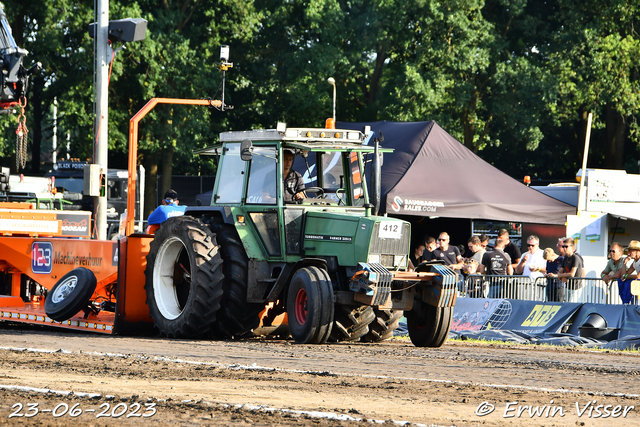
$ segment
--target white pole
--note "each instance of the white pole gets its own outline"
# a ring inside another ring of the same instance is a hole
[[[52,142],[52,162],[55,166],[57,162],[57,97],[54,97],[53,106],[53,119]]]
[[[108,69],[109,62],[108,49],[109,4],[108,0],[98,0],[96,36],[96,113],[94,125],[97,136],[96,140],[95,155],[94,163],[100,165],[101,174],[104,174],[106,186],[106,180],[108,168]],[[97,206],[95,219],[97,232],[97,238],[101,240],[106,240],[107,226],[106,216],[107,208],[106,188],[101,188],[101,195],[94,198],[94,204]]]
[[[582,166],[582,170],[579,189],[579,197],[577,211],[578,216],[582,210],[583,212],[586,208],[584,188],[587,177],[587,173],[586,171],[587,167],[588,149],[589,151],[590,138],[592,119],[592,113],[589,113],[588,118],[585,141],[584,149]]]

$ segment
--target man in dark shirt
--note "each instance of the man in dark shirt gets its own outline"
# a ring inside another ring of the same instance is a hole
[[[464,288],[464,279],[461,272],[461,269],[463,265],[463,259],[458,248],[454,245],[450,245],[450,238],[447,232],[441,232],[438,239],[440,247],[434,250],[433,254],[436,260],[441,260],[457,274],[458,290],[462,291]]]
[[[487,234],[483,233],[479,236],[481,243],[481,247],[486,251],[492,250],[494,248],[489,246],[489,238]]]
[[[438,239],[441,246],[433,251],[436,260],[443,260],[446,265],[458,273],[460,273],[460,269],[463,264],[463,260],[459,250],[456,246],[450,244],[450,238],[447,232],[441,232]]]
[[[497,237],[494,250],[488,251],[483,255],[482,262],[478,268],[478,273],[489,275],[513,275],[513,269],[510,256],[506,253],[505,253],[503,249],[506,243],[504,239]]]
[[[509,232],[505,229],[501,229],[498,233],[498,238],[501,238],[507,242],[504,248],[504,252],[508,254],[511,259],[512,266],[514,270],[519,263],[521,258],[521,251],[519,247],[509,240]]]
[[[423,244],[418,244],[418,245],[414,247],[413,253],[409,256],[410,264],[411,262],[410,268],[413,269],[421,263],[421,258],[425,249],[425,245]]]
[[[562,247],[566,253],[563,261],[562,270],[556,274],[548,274],[548,277],[558,277],[567,283],[566,290],[566,302],[581,302],[582,288],[583,282],[577,282],[571,283],[570,278],[582,278],[582,271],[583,267],[582,260],[575,252],[575,242],[573,238],[565,238]]]
[[[560,237],[562,238],[558,238],[557,249],[558,252],[563,259],[565,258],[566,252],[564,248],[563,248],[565,237]],[[574,253],[581,261],[584,268],[584,261],[583,257],[574,249]]]
[[[486,252],[483,256],[482,262],[478,267],[478,272],[481,274],[485,274],[488,276],[498,276],[513,275],[513,268],[510,256],[503,250],[507,242],[501,236],[496,239],[494,250]],[[503,287],[507,279],[503,278],[490,279],[489,298],[499,298],[503,297]]]
[[[434,252],[437,247],[436,243],[436,239],[434,237],[428,236],[425,240],[425,250],[422,255],[421,260],[422,261],[431,261],[436,259],[434,253]]]
[[[284,179],[284,190],[283,197],[285,203],[290,203],[304,198],[305,196],[303,191],[305,187],[300,173],[292,169],[292,165],[295,157],[294,151],[286,148],[284,151],[283,173]]]

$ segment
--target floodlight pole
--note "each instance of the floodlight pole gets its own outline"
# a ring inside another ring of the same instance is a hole
[[[96,106],[94,127],[95,137],[94,163],[100,166],[100,174],[105,180],[101,179],[100,196],[94,197],[95,213],[95,224],[97,232],[97,239],[106,240],[107,236],[107,222],[106,218],[107,206],[106,184],[108,169],[108,68],[109,62],[108,58],[109,0],[99,0],[97,5],[96,28],[95,70],[96,74]]]

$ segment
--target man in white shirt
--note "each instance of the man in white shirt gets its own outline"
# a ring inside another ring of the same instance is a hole
[[[545,276],[542,270],[546,269],[546,262],[543,257],[543,252],[539,247],[539,238],[534,235],[530,235],[527,240],[528,251],[521,258],[515,269],[516,273],[529,277],[533,283],[537,278]]]

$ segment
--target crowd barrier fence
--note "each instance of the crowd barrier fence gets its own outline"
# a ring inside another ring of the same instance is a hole
[[[614,280],[606,283],[600,278],[571,278],[564,282],[556,278],[539,277],[533,281],[528,276],[506,276],[473,274],[466,277],[459,291],[461,297],[478,298],[496,298],[535,301],[588,303],[619,305],[624,304],[619,294],[618,282]],[[630,303],[638,306],[638,297],[634,296]]]

